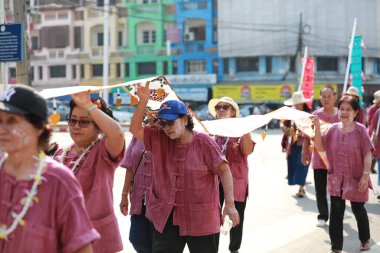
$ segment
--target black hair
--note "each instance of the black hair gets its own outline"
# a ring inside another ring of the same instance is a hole
[[[181,114],[177,117],[180,118],[182,118],[186,116],[188,117],[188,121],[186,126],[185,126],[188,130],[192,131],[194,127],[194,122],[192,117],[191,114],[187,113],[189,114]]]
[[[29,114],[25,115],[26,120],[31,124],[37,129],[39,129],[43,130],[41,134],[38,139],[38,146],[43,150],[47,150],[49,146],[49,142],[52,134],[53,129],[50,126],[46,120],[47,119],[42,119],[39,117],[32,114]]]
[[[116,121],[118,120],[113,116],[113,111],[108,107],[106,103],[103,99],[104,98],[99,97],[96,99],[91,99],[92,103],[97,105],[98,101],[99,101],[101,107],[99,109],[105,113],[107,115]],[[69,104],[70,108],[70,112],[68,117],[71,118],[72,113],[73,109],[77,106],[74,101],[75,100],[71,100]]]
[[[358,101],[355,97],[351,96],[344,96],[339,100],[338,105],[338,110],[343,102],[344,103],[350,104],[354,111],[357,112],[360,110],[360,105]]]

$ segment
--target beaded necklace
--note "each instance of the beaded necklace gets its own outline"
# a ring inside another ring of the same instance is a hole
[[[76,160],[72,168],[71,169],[74,174],[76,174],[78,170],[78,167],[80,163],[89,152],[91,149],[100,139],[97,139],[89,145],[83,152],[80,157]],[[63,163],[63,158],[67,156],[69,149],[70,148],[65,148],[61,156],[60,162]]]
[[[37,188],[42,182],[47,180],[42,176],[41,176],[46,164],[45,160],[45,156],[44,152],[40,152],[38,156],[39,156],[39,161],[37,169],[35,174],[31,174],[30,177],[34,179],[32,187],[30,191],[26,191],[26,197],[22,198],[20,202],[23,207],[20,213],[11,212],[14,219],[10,227],[7,227],[4,223],[0,228],[0,239],[6,239],[8,235],[14,232],[18,225],[25,226],[26,222],[25,222],[24,218],[29,208],[33,203],[33,201],[37,203],[40,202],[37,196]],[[3,164],[7,157],[6,155],[0,160],[0,170]]]

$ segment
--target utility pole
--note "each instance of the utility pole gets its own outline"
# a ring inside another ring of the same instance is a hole
[[[110,2],[109,0],[105,0],[104,3],[104,11],[103,16],[104,14],[103,35],[104,40],[103,43],[103,86],[109,85],[109,33],[110,32],[109,25],[109,10]],[[104,100],[108,105],[109,99],[108,89],[104,89],[103,92],[103,98]]]
[[[16,79],[17,83],[28,85],[30,86],[31,85],[30,64],[30,57],[28,52],[29,44],[27,20],[26,3],[28,1],[14,0],[13,0],[14,12],[14,17],[15,23],[19,23],[22,24],[23,28],[24,35],[23,42],[23,49],[24,47],[23,54],[23,61],[17,62],[16,65]]]
[[[298,90],[297,84],[299,83],[298,79],[300,70],[299,64],[297,64],[297,60],[302,54],[303,40],[302,36],[303,32],[303,24],[302,11],[300,14],[299,30],[298,35],[298,39],[296,52],[295,65],[296,78],[295,85],[295,90]]]
[[[3,91],[4,93],[8,86],[8,62],[2,62],[1,65],[1,74],[3,86]],[[0,24],[5,24],[5,5],[3,0],[0,0]]]

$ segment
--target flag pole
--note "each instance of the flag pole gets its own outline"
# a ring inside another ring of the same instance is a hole
[[[344,84],[342,92],[343,94],[346,91],[347,87],[347,85],[349,74],[350,69],[351,61],[352,52],[354,39],[356,28],[357,22],[357,18],[354,18],[354,21],[352,33],[349,47],[349,51],[347,63],[345,77]]]
[[[308,53],[308,47],[305,47],[304,56],[303,55],[302,66],[301,75],[298,88],[298,91],[301,91],[302,90],[302,86],[304,75],[306,63],[306,61]]]

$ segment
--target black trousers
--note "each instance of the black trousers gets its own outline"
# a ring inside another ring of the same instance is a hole
[[[318,210],[319,213],[317,219],[319,220],[323,220],[327,221],[329,216],[328,210],[327,191],[327,172],[329,172],[325,169],[320,169],[316,168],[318,169],[314,169],[314,179],[316,195],[316,198]]]
[[[216,241],[215,234],[204,236],[179,236],[179,226],[173,225],[173,213],[171,213],[166,224],[162,234],[154,229],[153,236],[153,253],[182,253],[187,243],[190,253],[217,253]]]
[[[235,251],[239,250],[241,245],[243,232],[244,217],[244,213],[246,206],[246,199],[244,202],[240,202],[236,201],[234,203],[237,210],[239,214],[240,220],[240,224],[235,227],[231,228],[230,233],[230,239],[229,250],[231,251]],[[224,197],[224,193],[223,188],[221,183],[219,184],[220,196],[220,204],[223,209]],[[219,249],[219,239],[220,233],[218,233],[216,237],[217,249]]]
[[[345,207],[345,200],[340,197],[331,196],[331,207],[330,220],[329,231],[331,242],[331,250],[342,250],[343,246],[343,222]],[[355,202],[351,201],[352,210],[356,219],[358,228],[359,240],[363,243],[367,242],[370,238],[370,233],[369,222],[367,212],[364,206],[365,202]]]

